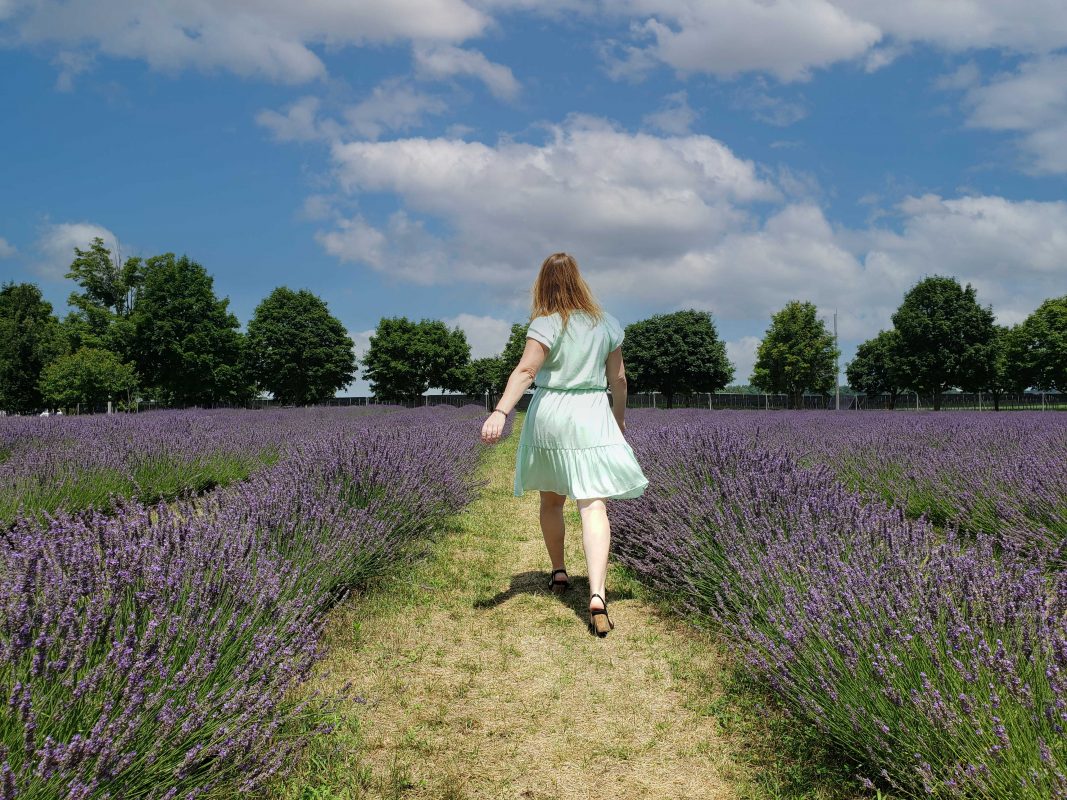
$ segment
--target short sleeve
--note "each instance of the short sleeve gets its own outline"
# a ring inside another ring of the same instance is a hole
[[[622,344],[625,335],[624,330],[618,320],[611,316],[609,318],[609,342],[610,340],[609,352],[614,350]]]
[[[533,338],[540,342],[550,349],[555,339],[555,331],[552,319],[548,316],[539,316],[532,321],[529,326],[527,332],[527,338]]]

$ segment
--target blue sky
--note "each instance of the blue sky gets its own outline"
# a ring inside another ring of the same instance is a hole
[[[712,311],[743,383],[771,314],[791,299],[811,300],[827,316],[838,309],[844,364],[859,342],[885,327],[905,291],[925,274],[951,274],[974,285],[1002,322],[1014,323],[1067,286],[1067,18],[1048,0],[874,3],[869,0],[615,0],[389,0],[184,4],[122,0],[0,0],[0,90],[8,112],[0,129],[0,280],[32,280],[62,312],[72,285],[62,277],[77,247],[100,235],[126,255],[183,252],[206,266],[243,325],[263,297],[280,284],[320,294],[351,332],[360,353],[381,316],[442,319],[466,330],[475,357],[500,352],[511,323],[527,319],[530,286],[544,257],[561,248],[574,254],[599,298],[623,323],[691,306]],[[366,393],[360,379],[345,393]]]

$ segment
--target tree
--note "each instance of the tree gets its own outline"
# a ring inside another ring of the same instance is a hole
[[[999,411],[1000,398],[1003,393],[1020,388],[1018,373],[1012,362],[1013,353],[1018,352],[1015,343],[1018,337],[1018,328],[994,324],[993,335],[988,345],[989,352],[986,357],[988,364],[987,379],[979,391],[988,391],[993,397],[995,411]]]
[[[201,265],[184,255],[177,259],[172,252],[146,259],[143,280],[133,311],[136,364],[143,384],[166,402],[178,404],[207,404],[217,402],[245,402],[252,394],[251,382],[243,362],[243,344],[236,317],[228,311],[228,300],[215,297],[212,278]]]
[[[133,325],[129,318],[135,302],[136,292],[143,279],[143,260],[137,256],[122,262],[114,258],[101,237],[94,237],[89,249],[74,248],[76,257],[65,277],[72,279],[81,287],[81,292],[72,292],[67,302],[74,309],[66,318],[64,324],[75,350],[83,346],[95,348],[107,348],[128,357],[132,355]]]
[[[371,383],[374,396],[390,400],[414,400],[431,387],[439,387],[446,390],[462,390],[464,371],[470,360],[470,349],[464,333],[458,327],[450,331],[442,321],[424,319],[416,323],[404,317],[381,318],[375,334],[370,337],[370,346],[364,358],[363,374]]]
[[[511,374],[517,366],[525,350],[529,323],[512,323],[508,341],[499,359],[499,369],[494,387],[494,392],[503,393]]]
[[[902,303],[891,319],[900,336],[901,350],[901,369],[916,390],[933,395],[935,411],[941,409],[941,393],[952,386],[975,392],[988,383],[991,375],[990,342],[994,335],[994,316],[991,307],[981,307],[976,300],[976,290],[969,284],[963,289],[955,277],[934,276],[921,280],[906,294]]]
[[[896,397],[907,388],[905,379],[900,367],[900,348],[899,335],[894,329],[879,331],[877,336],[860,344],[853,359],[846,367],[846,376],[850,387],[869,395],[890,394],[889,408],[895,408]]]
[[[835,359],[840,354],[835,346],[833,336],[822,321],[818,319],[816,306],[809,302],[792,301],[772,317],[772,322],[759,346],[751,383],[766,392],[781,392],[789,395],[791,408],[801,407],[804,391],[808,389],[825,393],[833,390],[836,382]]]
[[[499,386],[502,369],[502,358],[497,356],[492,356],[471,360],[464,370],[460,391],[469,395],[483,395],[487,392],[496,393],[500,391]]]
[[[1044,301],[1017,329],[1016,338],[1011,347],[1012,361],[1017,367],[1017,382],[1029,387],[1067,392],[1067,295]]]
[[[280,403],[311,404],[333,396],[336,391],[352,381],[357,364],[353,351],[353,343],[342,323],[330,314],[325,302],[308,290],[293,291],[286,287],[278,287],[258,305],[248,326],[246,345],[251,375],[260,388],[270,391]]]
[[[42,395],[53,405],[68,408],[83,405],[91,407],[104,404],[125,394],[127,398],[136,387],[136,375],[132,363],[123,363],[115,353],[102,349],[82,348],[75,352],[59,357],[43,370],[39,384]]]
[[[668,408],[672,408],[674,396],[679,393],[719,391],[733,379],[734,368],[727,358],[725,345],[719,338],[712,316],[709,312],[689,309],[666,314],[659,314],[627,326],[623,346],[624,361],[627,369],[627,383],[636,391],[658,391],[664,394]]]
[[[44,300],[39,288],[35,284],[9,282],[0,287],[0,409],[20,413],[32,412],[41,407],[43,399],[38,386],[39,377],[44,366],[65,351],[66,345],[58,320],[53,316],[51,304]]]

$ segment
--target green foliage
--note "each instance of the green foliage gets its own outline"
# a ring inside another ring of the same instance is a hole
[[[667,314],[659,314],[626,327],[623,350],[628,386],[635,391],[658,391],[664,394],[668,408],[672,407],[674,395],[680,393],[719,391],[733,379],[734,368],[727,358],[725,345],[719,338],[712,316],[709,312],[690,309]]]
[[[42,396],[51,405],[67,408],[83,405],[90,406],[101,405],[122,395],[127,395],[135,389],[137,384],[136,375],[132,364],[122,362],[116,354],[106,350],[83,347],[73,353],[62,356],[48,365],[42,372],[39,385]]]
[[[822,321],[818,319],[816,306],[809,302],[792,301],[772,317],[772,322],[759,346],[751,383],[764,391],[789,394],[791,407],[800,408],[804,391],[831,392],[835,386],[835,359],[840,354],[835,346],[833,336]]]
[[[325,302],[307,290],[294,291],[280,286],[258,305],[249,324],[246,343],[251,375],[260,387],[269,391],[282,403],[310,404],[330,397],[353,379],[357,364],[353,351],[353,343],[342,323],[330,314]]]
[[[890,395],[890,407],[894,407],[897,396],[907,388],[906,374],[901,370],[900,355],[900,336],[894,329],[879,331],[877,336],[859,345],[854,358],[847,366],[845,371],[850,386],[868,395],[875,395],[886,393]]]
[[[147,259],[141,287],[133,311],[136,363],[143,384],[163,401],[178,404],[207,404],[217,402],[245,402],[252,394],[252,386],[243,362],[243,336],[238,332],[238,320],[228,309],[228,300],[215,297],[212,278],[201,265],[184,255],[177,259],[172,252]]]
[[[364,358],[363,375],[370,381],[372,391],[376,397],[388,400],[413,400],[433,386],[448,390],[462,391],[465,371],[470,360],[470,349],[464,333],[458,327],[450,331],[442,321],[424,319],[416,323],[404,317],[381,318],[375,334],[370,337],[370,347]]]
[[[487,391],[495,393],[500,391],[500,376],[503,370],[501,357],[492,356],[472,360],[463,371],[460,392],[471,395],[484,395]]]
[[[1046,300],[1017,328],[1016,337],[1011,343],[1009,360],[1018,368],[1015,378],[1017,383],[1042,389],[1067,392],[1067,295]]]
[[[74,248],[76,257],[65,277],[72,279],[81,287],[81,292],[71,292],[67,302],[73,309],[63,323],[73,352],[83,347],[113,350],[125,360],[132,359],[134,328],[129,318],[135,303],[137,289],[142,283],[144,266],[141,258],[133,257],[120,264],[105,246],[102,238],[94,237],[89,249]]]
[[[964,289],[956,278],[935,275],[921,280],[906,294],[902,304],[893,315],[893,323],[899,333],[902,351],[901,368],[909,377],[913,388],[934,396],[934,409],[940,409],[942,392],[951,387],[958,387],[967,391],[976,391],[987,386],[992,378],[992,366],[990,343],[994,336],[994,317],[991,307],[981,307],[976,300],[976,291],[969,283]]]
[[[37,286],[27,283],[8,283],[0,287],[0,409],[21,413],[33,412],[41,406],[43,401],[38,385],[39,377],[44,366],[65,351],[66,345],[59,323],[53,315],[51,304],[44,300]]]

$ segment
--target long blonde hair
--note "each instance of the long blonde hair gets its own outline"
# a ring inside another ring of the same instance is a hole
[[[576,260],[569,253],[559,252],[547,257],[542,264],[540,271],[532,287],[532,305],[530,321],[539,316],[560,313],[564,330],[571,312],[577,311],[587,312],[595,321],[601,321],[604,311],[596,300],[589,286],[580,274]]]

